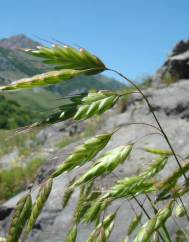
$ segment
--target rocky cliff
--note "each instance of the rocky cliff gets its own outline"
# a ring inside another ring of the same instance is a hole
[[[157,72],[154,76],[153,79],[153,83],[152,81],[153,86],[157,87],[161,84],[170,84],[177,81],[184,79],[189,79],[189,40],[185,40],[187,41],[181,41],[178,43],[176,45],[173,49],[172,53],[170,54],[168,58],[163,65]]]

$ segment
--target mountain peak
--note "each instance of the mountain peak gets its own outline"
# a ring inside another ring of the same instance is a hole
[[[31,39],[25,35],[23,34],[19,34],[17,35],[16,35],[6,38],[0,40],[0,47],[8,48],[9,49],[26,48],[34,48],[39,45],[40,45],[39,43]]]

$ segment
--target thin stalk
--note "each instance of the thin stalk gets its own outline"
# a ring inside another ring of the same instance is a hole
[[[168,242],[173,242],[166,227],[164,223],[161,228],[162,228],[162,232],[164,235],[165,241]]]
[[[185,211],[188,221],[189,221],[189,215],[185,206],[179,194],[178,193],[178,197]]]
[[[160,228],[161,233],[165,234],[164,235],[164,238],[166,242],[172,242],[172,241],[171,239],[168,231],[165,224],[163,224]],[[158,212],[158,210],[148,194],[145,194],[148,200],[154,211],[154,214],[157,214]]]
[[[177,223],[177,221],[174,216],[172,217],[175,224],[178,228],[180,230],[183,232],[188,240],[189,242],[189,236],[185,230],[178,224],[180,223]]]
[[[140,202],[135,196],[135,195],[132,194],[133,199],[134,199],[139,206],[145,214],[150,221],[151,218],[150,216],[144,207]],[[159,231],[157,231],[162,240],[162,241],[166,242],[164,238]],[[171,240],[170,242],[172,242]]]
[[[137,89],[142,96],[146,102],[150,111],[152,114],[164,137],[172,152],[173,152],[173,156],[174,156],[176,161],[178,165],[181,170],[182,174],[184,177],[186,181],[187,184],[188,182],[187,178],[182,168],[182,166],[178,159],[176,154],[173,148],[172,144],[171,144],[169,139],[161,125],[154,111],[152,106],[149,101],[147,97],[139,87],[132,81],[124,75],[121,73],[119,71],[107,68],[107,70],[111,71],[117,74],[123,78],[127,81],[133,86]]]
[[[188,184],[188,180],[185,173],[184,172],[181,164],[178,158],[176,153],[173,148],[172,144],[171,144],[169,139],[160,123],[154,111],[152,106],[147,97],[139,87],[132,81],[124,75],[121,73],[115,70],[111,69],[106,69],[112,71],[116,73],[126,80],[138,90],[138,91],[142,96],[146,102],[150,111],[152,114],[159,128],[158,128],[164,137],[172,152],[179,167],[186,182],[186,184]],[[183,206],[186,212],[188,221],[189,221],[189,216],[187,212],[187,210],[180,196],[180,201],[182,201]]]
[[[135,125],[143,125],[151,127],[155,129],[156,129],[161,132],[161,130],[157,127],[151,124],[146,123],[142,122],[130,122],[132,123],[120,124],[118,127],[120,128],[124,126]]]
[[[139,206],[143,211],[148,219],[151,219],[150,215],[148,213],[144,207],[136,197],[132,194],[133,199],[134,199]]]

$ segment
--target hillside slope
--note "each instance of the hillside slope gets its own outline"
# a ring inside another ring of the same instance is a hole
[[[60,104],[60,100],[59,100],[62,95],[67,95],[73,92],[77,92],[87,91],[91,89],[91,88],[112,90],[124,88],[123,84],[115,80],[102,75],[86,77],[88,76],[81,76],[62,84],[57,85],[44,88],[37,88],[33,90],[28,90],[13,92],[3,92],[4,100],[3,107],[10,104],[9,100],[15,101],[27,110],[28,116],[36,118],[40,116],[39,111],[45,111],[55,107]],[[41,44],[33,40],[22,34],[21,35],[13,36],[12,37],[0,40],[0,85],[4,85],[13,81],[19,79],[48,71],[52,69],[52,67],[44,64],[42,62],[39,58],[34,57],[24,53],[19,50],[19,48],[34,48]],[[8,114],[7,118],[11,118],[11,114]],[[2,115],[5,116],[5,113],[1,113],[0,116]]]

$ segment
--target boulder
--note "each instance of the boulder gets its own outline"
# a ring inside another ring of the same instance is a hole
[[[154,76],[153,78],[152,85],[157,88],[160,84],[170,84],[177,81],[184,79],[189,79],[189,40],[185,41],[181,41],[177,44],[168,58],[163,65],[157,72]]]

